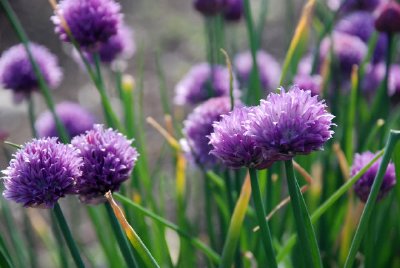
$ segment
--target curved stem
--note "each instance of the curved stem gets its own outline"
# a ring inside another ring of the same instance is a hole
[[[275,255],[272,244],[272,240],[269,227],[266,218],[264,207],[262,201],[257,175],[257,171],[253,168],[249,168],[250,177],[252,190],[253,194],[253,200],[254,202],[262,236],[261,239],[265,250],[267,262],[267,267],[272,268],[277,267],[276,258],[275,260]]]

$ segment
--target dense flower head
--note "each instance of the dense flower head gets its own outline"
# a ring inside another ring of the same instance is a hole
[[[338,32],[334,32],[331,39],[327,37],[322,41],[320,49],[320,56],[323,61],[329,54],[331,47],[332,40],[333,40],[333,51],[334,55],[338,61],[340,71],[346,78],[350,76],[353,65],[359,65],[365,56],[367,52],[367,45],[358,37]]]
[[[256,147],[253,137],[245,135],[246,130],[245,126],[245,122],[249,120],[249,114],[253,108],[251,107],[237,107],[228,114],[220,116],[223,118],[219,121],[216,121],[213,125],[213,132],[210,136],[210,143],[213,148],[210,153],[222,160],[223,164],[232,168],[239,168],[244,166],[249,167],[262,169],[268,167],[271,163],[267,161],[264,161],[261,148]]]
[[[120,133],[112,129],[106,129],[101,125],[95,125],[92,130],[87,131],[87,132],[72,139],[72,145],[79,149],[80,155],[83,159],[82,175],[77,181],[77,190],[81,201],[87,203],[96,203],[104,201],[104,194],[109,191],[117,191],[122,183],[129,178],[138,157],[136,149],[131,146],[132,141],[128,139]]]
[[[278,86],[279,82],[279,78],[281,70],[280,66],[276,59],[265,51],[259,50],[256,55],[256,59],[259,71],[262,87],[268,91],[274,90]],[[242,84],[247,84],[250,76],[253,64],[252,57],[250,51],[246,51],[239,54],[235,57],[234,61],[234,65],[236,69],[238,78]]]
[[[177,105],[195,105],[213,97],[229,96],[230,92],[230,76],[228,68],[220,65],[215,65],[211,67],[206,62],[193,66],[180,82],[176,85],[175,90],[176,95],[174,100]],[[233,87],[235,97],[239,97],[240,93],[238,89],[238,84],[234,76]]]
[[[6,89],[13,90],[16,101],[20,101],[24,97],[28,96],[31,92],[39,89],[39,83],[33,67],[23,44],[18,44],[3,52],[0,59],[0,85]],[[29,45],[32,55],[36,62],[45,80],[50,88],[56,88],[61,82],[63,75],[58,63],[56,56],[51,53],[48,49],[43,46],[34,43],[30,43]]]
[[[310,90],[312,96],[319,95],[320,95],[322,84],[322,77],[319,75],[298,74],[297,74],[294,78],[293,83],[298,86],[301,90]]]
[[[370,38],[375,29],[374,24],[374,19],[373,15],[369,12],[363,11],[360,11],[351,13],[340,20],[335,27],[336,31],[359,37],[364,43],[368,44]],[[387,38],[385,34],[380,34],[375,48],[373,58],[373,62],[378,62],[383,59],[386,50],[387,44]]]
[[[359,179],[355,184],[354,187],[355,192],[362,202],[366,202],[370,193],[371,189],[380,165],[382,158],[381,158],[373,164]],[[383,197],[387,195],[390,190],[395,186],[396,182],[395,168],[393,163],[389,163],[385,174],[383,180],[378,196],[378,200],[382,199]],[[374,158],[376,154],[367,151],[361,154],[357,154],[355,155],[352,167],[351,166],[350,176],[354,176],[356,174],[362,169]]]
[[[192,111],[184,122],[183,132],[186,139],[185,143],[191,154],[196,162],[206,167],[213,167],[217,162],[217,158],[209,153],[213,148],[211,144],[210,145],[208,136],[213,132],[213,123],[220,120],[222,115],[229,113],[231,108],[230,97],[219,97],[217,98],[213,98],[201,104]]]
[[[378,31],[388,33],[393,33],[400,32],[400,4],[395,1],[390,1],[380,6],[378,11],[377,13],[377,17],[375,21],[375,26]]]
[[[35,139],[27,143],[14,154],[14,158],[10,162],[9,167],[3,171],[3,177],[5,189],[3,193],[5,198],[22,204],[26,207],[30,207],[53,208],[58,199],[68,194],[76,194],[75,184],[81,173],[80,169],[82,161],[78,154],[77,150],[71,146],[59,143],[56,138],[45,138],[43,139]]]
[[[234,22],[240,20],[243,14],[243,0],[226,0],[226,5],[223,13],[224,15],[225,20]]]
[[[100,43],[107,42],[110,37],[116,34],[120,25],[122,18],[120,11],[120,5],[113,0],[63,0],[59,3],[52,20],[56,27],[55,30],[62,40],[70,43],[71,41],[62,22],[65,21],[73,37],[80,46],[88,49],[97,50]]]
[[[96,120],[95,119],[94,115],[84,108],[76,103],[64,101],[56,105],[55,111],[59,118],[61,122],[65,127],[69,136],[71,138],[84,133],[92,128]],[[59,137],[59,135],[54,118],[51,112],[49,110],[42,113],[35,122],[35,126],[39,137]]]
[[[194,8],[202,14],[202,15],[207,16],[213,16],[223,11],[226,4],[226,0],[194,0],[193,3]]]
[[[282,88],[280,93],[273,93],[269,94],[266,100],[261,100],[260,105],[255,108],[250,114],[250,119],[247,124],[247,130],[246,134],[254,138],[256,145],[262,149],[264,157],[272,161],[284,160],[288,160],[298,154],[308,154],[313,151],[322,149],[325,142],[332,137],[333,131],[331,131],[333,115],[327,112],[324,101],[319,101],[317,96],[312,96],[310,91],[304,91],[294,86],[287,92]]]

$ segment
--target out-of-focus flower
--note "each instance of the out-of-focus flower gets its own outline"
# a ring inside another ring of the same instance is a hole
[[[243,0],[226,0],[226,5],[223,13],[224,15],[225,20],[233,22],[239,21],[241,18],[243,14]]]
[[[71,102],[61,102],[55,106],[55,111],[59,118],[61,122],[65,127],[70,138],[82,134],[86,131],[90,130],[95,122],[95,117],[87,110],[78,104]],[[40,115],[36,121],[35,126],[39,137],[59,137],[57,129],[52,113],[50,111],[46,111]]]
[[[370,193],[372,185],[374,181],[380,165],[382,158],[381,158],[371,166],[360,178],[355,184],[354,187],[355,192],[361,201],[366,202]],[[383,197],[387,195],[390,190],[395,186],[396,182],[395,168],[393,163],[389,163],[385,174],[383,180],[378,196],[378,200],[382,199]],[[365,153],[355,155],[352,167],[351,168],[350,176],[354,176],[356,174],[370,162],[375,156],[375,154],[370,152],[363,152]]]
[[[298,86],[301,90],[310,90],[312,96],[319,95],[321,91],[322,81],[323,83],[322,78],[320,75],[313,75],[300,74],[296,75],[293,81],[294,84]]]
[[[222,115],[229,113],[231,106],[229,97],[219,97],[217,98],[213,98],[203,103],[194,109],[184,122],[183,132],[186,139],[186,146],[196,162],[208,168],[214,166],[217,162],[217,158],[209,153],[213,148],[211,144],[210,145],[208,136],[213,132],[213,123],[220,120]]]
[[[383,81],[386,71],[386,67],[384,63],[380,63],[373,65],[367,65],[366,69],[366,73],[364,77],[364,81],[362,83],[362,89],[366,94],[370,95],[376,92]],[[388,88],[388,94],[391,96],[398,97],[400,94],[400,65],[396,64],[392,64],[390,68]]]
[[[350,14],[340,20],[337,24],[335,28],[336,31],[359,37],[364,43],[368,44],[370,38],[375,29],[374,24],[374,18],[372,14],[368,12],[364,11],[358,11]],[[383,59],[386,50],[387,44],[387,36],[383,34],[380,34],[375,48],[373,58],[373,62],[378,62]]]
[[[350,12],[359,10],[372,11],[378,7],[378,5],[383,1],[379,0],[332,0],[328,0],[328,6],[333,10],[337,10],[339,9],[339,7],[342,12]]]
[[[366,54],[368,49],[365,43],[358,37],[338,32],[334,32],[332,36],[332,40],[328,37],[323,40],[321,44],[320,51],[320,57],[322,61],[329,55],[331,48],[331,44],[333,39],[333,53],[335,58],[337,59],[341,74],[345,76],[345,78],[349,78],[350,76],[353,65],[359,65]]]
[[[311,96],[311,91],[304,91],[294,86],[286,93],[282,87],[280,94],[273,93],[269,94],[266,100],[261,100],[260,105],[253,109],[249,116],[246,134],[254,138],[257,147],[262,148],[264,157],[270,161],[288,160],[299,154],[308,154],[316,150],[321,150],[326,141],[330,139],[334,132],[331,130],[333,115],[327,112],[324,101],[319,101],[317,96]]]
[[[96,51],[101,43],[104,43],[108,41],[110,37],[116,34],[121,23],[122,15],[120,12],[120,5],[113,0],[62,0],[58,5],[52,20],[56,27],[55,31],[63,41],[70,42],[71,41],[62,22],[65,21],[73,37],[80,46],[87,49]]]
[[[105,201],[104,194],[109,191],[118,191],[122,183],[129,178],[138,157],[136,149],[131,146],[132,141],[128,139],[120,133],[111,129],[106,129],[101,125],[95,125],[92,130],[87,131],[86,133],[72,139],[72,145],[79,149],[80,155],[83,159],[82,175],[77,181],[77,190],[81,201],[87,203],[97,203]]]
[[[230,76],[229,71],[225,66],[216,65],[211,68],[209,64],[205,63],[194,65],[177,85],[176,84],[175,91],[176,93],[174,101],[177,105],[195,105],[213,97],[229,96],[230,90]],[[236,98],[240,96],[240,92],[238,89],[238,84],[235,77],[233,83],[234,94]]]
[[[214,16],[223,11],[226,4],[226,0],[194,0],[193,3],[195,9],[203,15],[206,16]]]
[[[274,90],[278,86],[279,82],[279,78],[281,71],[280,65],[271,55],[264,51],[260,50],[257,53],[256,58],[260,77],[261,81],[262,87],[269,92]],[[252,57],[250,51],[246,51],[237,55],[234,60],[234,65],[236,69],[239,80],[242,84],[247,84],[252,70],[253,64]]]
[[[249,118],[249,112],[254,108],[246,107],[237,107],[227,115],[222,115],[222,119],[213,124],[213,132],[210,136],[210,143],[213,148],[210,153],[222,160],[223,164],[232,168],[239,168],[244,166],[252,168],[257,168],[262,169],[267,167],[272,164],[263,157],[261,148],[255,147],[255,142],[252,137],[245,135],[246,130],[245,123]]]
[[[375,21],[375,26],[378,31],[388,33],[393,33],[400,32],[400,4],[395,1],[389,1],[381,6],[378,11],[377,13],[377,17]]]
[[[297,70],[298,75],[299,74],[306,75],[310,75],[312,71],[313,60],[313,56],[312,54],[308,54],[302,58],[299,62]]]
[[[39,88],[39,83],[33,67],[29,59],[28,54],[22,44],[18,44],[3,52],[0,59],[0,83],[3,88],[13,90],[15,101],[20,102],[25,97],[29,96],[33,91],[37,91]],[[45,47],[31,42],[29,45],[32,55],[36,62],[43,76],[49,87],[53,89],[60,85],[63,75],[58,63],[57,58]]]
[[[5,189],[3,194],[5,198],[22,204],[26,207],[30,207],[53,208],[58,199],[68,194],[76,194],[75,184],[81,173],[80,169],[82,161],[78,154],[77,150],[71,146],[59,143],[56,138],[45,138],[43,139],[35,139],[29,142],[16,152],[7,169],[3,171],[3,177]]]

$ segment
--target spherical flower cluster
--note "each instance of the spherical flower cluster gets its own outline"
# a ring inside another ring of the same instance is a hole
[[[344,78],[349,78],[353,65],[359,65],[365,56],[367,52],[367,46],[360,38],[343,33],[335,32],[332,36],[332,40],[329,38],[326,38],[322,41],[320,49],[320,57],[322,61],[329,55],[332,41],[333,39],[333,52],[335,57],[338,61],[341,73],[346,77]]]
[[[224,16],[225,20],[232,22],[239,21],[241,18],[243,14],[243,0],[226,0],[226,5],[224,11]]]
[[[64,23],[65,21],[73,37],[80,46],[86,49],[93,50],[97,50],[100,43],[104,43],[108,41],[110,37],[116,34],[120,25],[122,18],[120,11],[120,5],[113,0],[62,0],[58,5],[52,20],[56,27],[54,31],[59,35],[60,39],[67,42],[71,42],[66,30]]]
[[[39,83],[33,67],[23,44],[19,44],[10,48],[3,53],[0,59],[0,85],[6,89],[13,90],[14,96],[16,101],[20,101],[25,97],[30,95],[30,93],[39,89]],[[60,84],[63,75],[58,63],[57,58],[45,47],[31,42],[29,45],[32,55],[36,62],[45,80],[50,88],[55,88]]]
[[[222,119],[213,124],[213,132],[210,136],[210,143],[213,149],[209,152],[220,159],[221,159],[224,165],[233,168],[239,168],[244,166],[252,168],[256,168],[260,169],[268,167],[271,163],[263,157],[261,148],[256,147],[256,143],[252,137],[245,135],[246,130],[245,126],[245,122],[249,120],[249,114],[253,108],[247,107],[237,107],[227,115],[222,115]]]
[[[28,143],[16,152],[7,169],[3,171],[4,177],[3,177],[5,189],[3,194],[5,198],[22,204],[26,207],[32,207],[53,208],[58,199],[68,194],[76,194],[76,180],[80,177],[81,173],[80,169],[82,161],[77,152],[72,146],[59,143],[56,138],[45,138],[43,139],[35,139]]]
[[[377,17],[375,21],[375,26],[378,31],[388,33],[393,33],[400,32],[400,4],[395,1],[389,1],[381,6],[378,11],[377,13],[378,13]]]
[[[255,108],[250,114],[250,119],[248,123],[246,135],[251,136],[255,141],[258,147],[262,148],[264,157],[271,161],[288,160],[298,154],[308,154],[313,151],[322,149],[324,143],[332,137],[333,131],[331,130],[333,115],[327,112],[325,102],[319,101],[317,96],[311,96],[311,91],[304,91],[295,86],[286,93],[282,87],[280,94],[272,93],[265,100],[261,100],[260,105]]]
[[[310,90],[312,96],[319,95],[320,95],[322,84],[322,77],[319,75],[315,75],[299,74],[295,76],[293,81],[295,85],[296,85],[302,90]]]
[[[66,128],[67,132],[71,138],[84,133],[85,131],[90,130],[95,122],[95,117],[87,110],[78,104],[70,102],[61,102],[55,106],[55,111],[59,118],[61,122]],[[35,126],[39,137],[60,137],[52,114],[50,111],[46,111],[40,115],[36,121]]]
[[[256,55],[256,59],[260,76],[262,87],[268,91],[274,90],[278,86],[281,69],[279,64],[271,55],[264,51],[258,50]],[[234,65],[236,69],[237,75],[241,83],[247,84],[253,67],[253,62],[252,57],[250,51],[246,51],[237,55],[234,60]]]
[[[360,178],[355,184],[354,187],[355,192],[362,202],[366,202],[370,193],[371,189],[380,165],[382,158],[381,158],[371,166]],[[378,196],[378,200],[382,199],[383,197],[387,195],[390,190],[395,186],[396,182],[395,168],[393,163],[389,163],[380,188]],[[356,174],[370,162],[375,156],[375,154],[370,152],[365,152],[361,154],[356,154],[354,160],[353,164],[351,168],[350,176],[354,176]]]
[[[223,11],[224,8],[226,4],[226,0],[194,0],[193,5],[195,9],[203,15],[206,16],[213,16]]]
[[[77,190],[81,201],[87,203],[96,203],[104,201],[104,194],[109,191],[117,191],[122,183],[129,178],[138,156],[136,149],[131,146],[132,141],[116,131],[109,129],[104,129],[102,125],[95,125],[93,129],[88,131],[84,134],[75,137],[72,141],[72,145],[79,149],[80,155],[83,159],[82,175],[77,181]]]
[[[212,149],[212,145],[209,142],[209,136],[213,130],[213,123],[220,120],[222,115],[229,113],[231,106],[229,97],[219,97],[217,98],[213,98],[203,103],[194,109],[184,122],[183,132],[186,139],[187,148],[197,163],[206,167],[213,167],[217,162],[217,158],[213,155],[209,154]]]
[[[230,91],[230,77],[229,70],[225,67],[218,65],[216,65],[211,68],[209,64],[204,63],[193,66],[190,70],[176,86],[175,90],[176,94],[174,100],[177,105],[195,105],[213,97],[229,96]],[[240,93],[238,87],[236,79],[234,77],[233,86],[235,97],[239,97]]]

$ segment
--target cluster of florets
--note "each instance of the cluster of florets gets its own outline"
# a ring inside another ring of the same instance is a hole
[[[73,139],[70,145],[62,144],[54,137],[35,139],[25,145],[14,154],[9,166],[3,173],[3,177],[5,188],[3,195],[8,199],[22,204],[27,207],[35,207],[52,208],[60,198],[70,194],[79,194],[81,201],[93,203],[102,201],[105,193],[109,191],[117,191],[122,183],[129,178],[138,156],[136,149],[131,146],[132,141],[121,134],[111,129],[104,129],[102,125],[95,125],[93,129]]]

